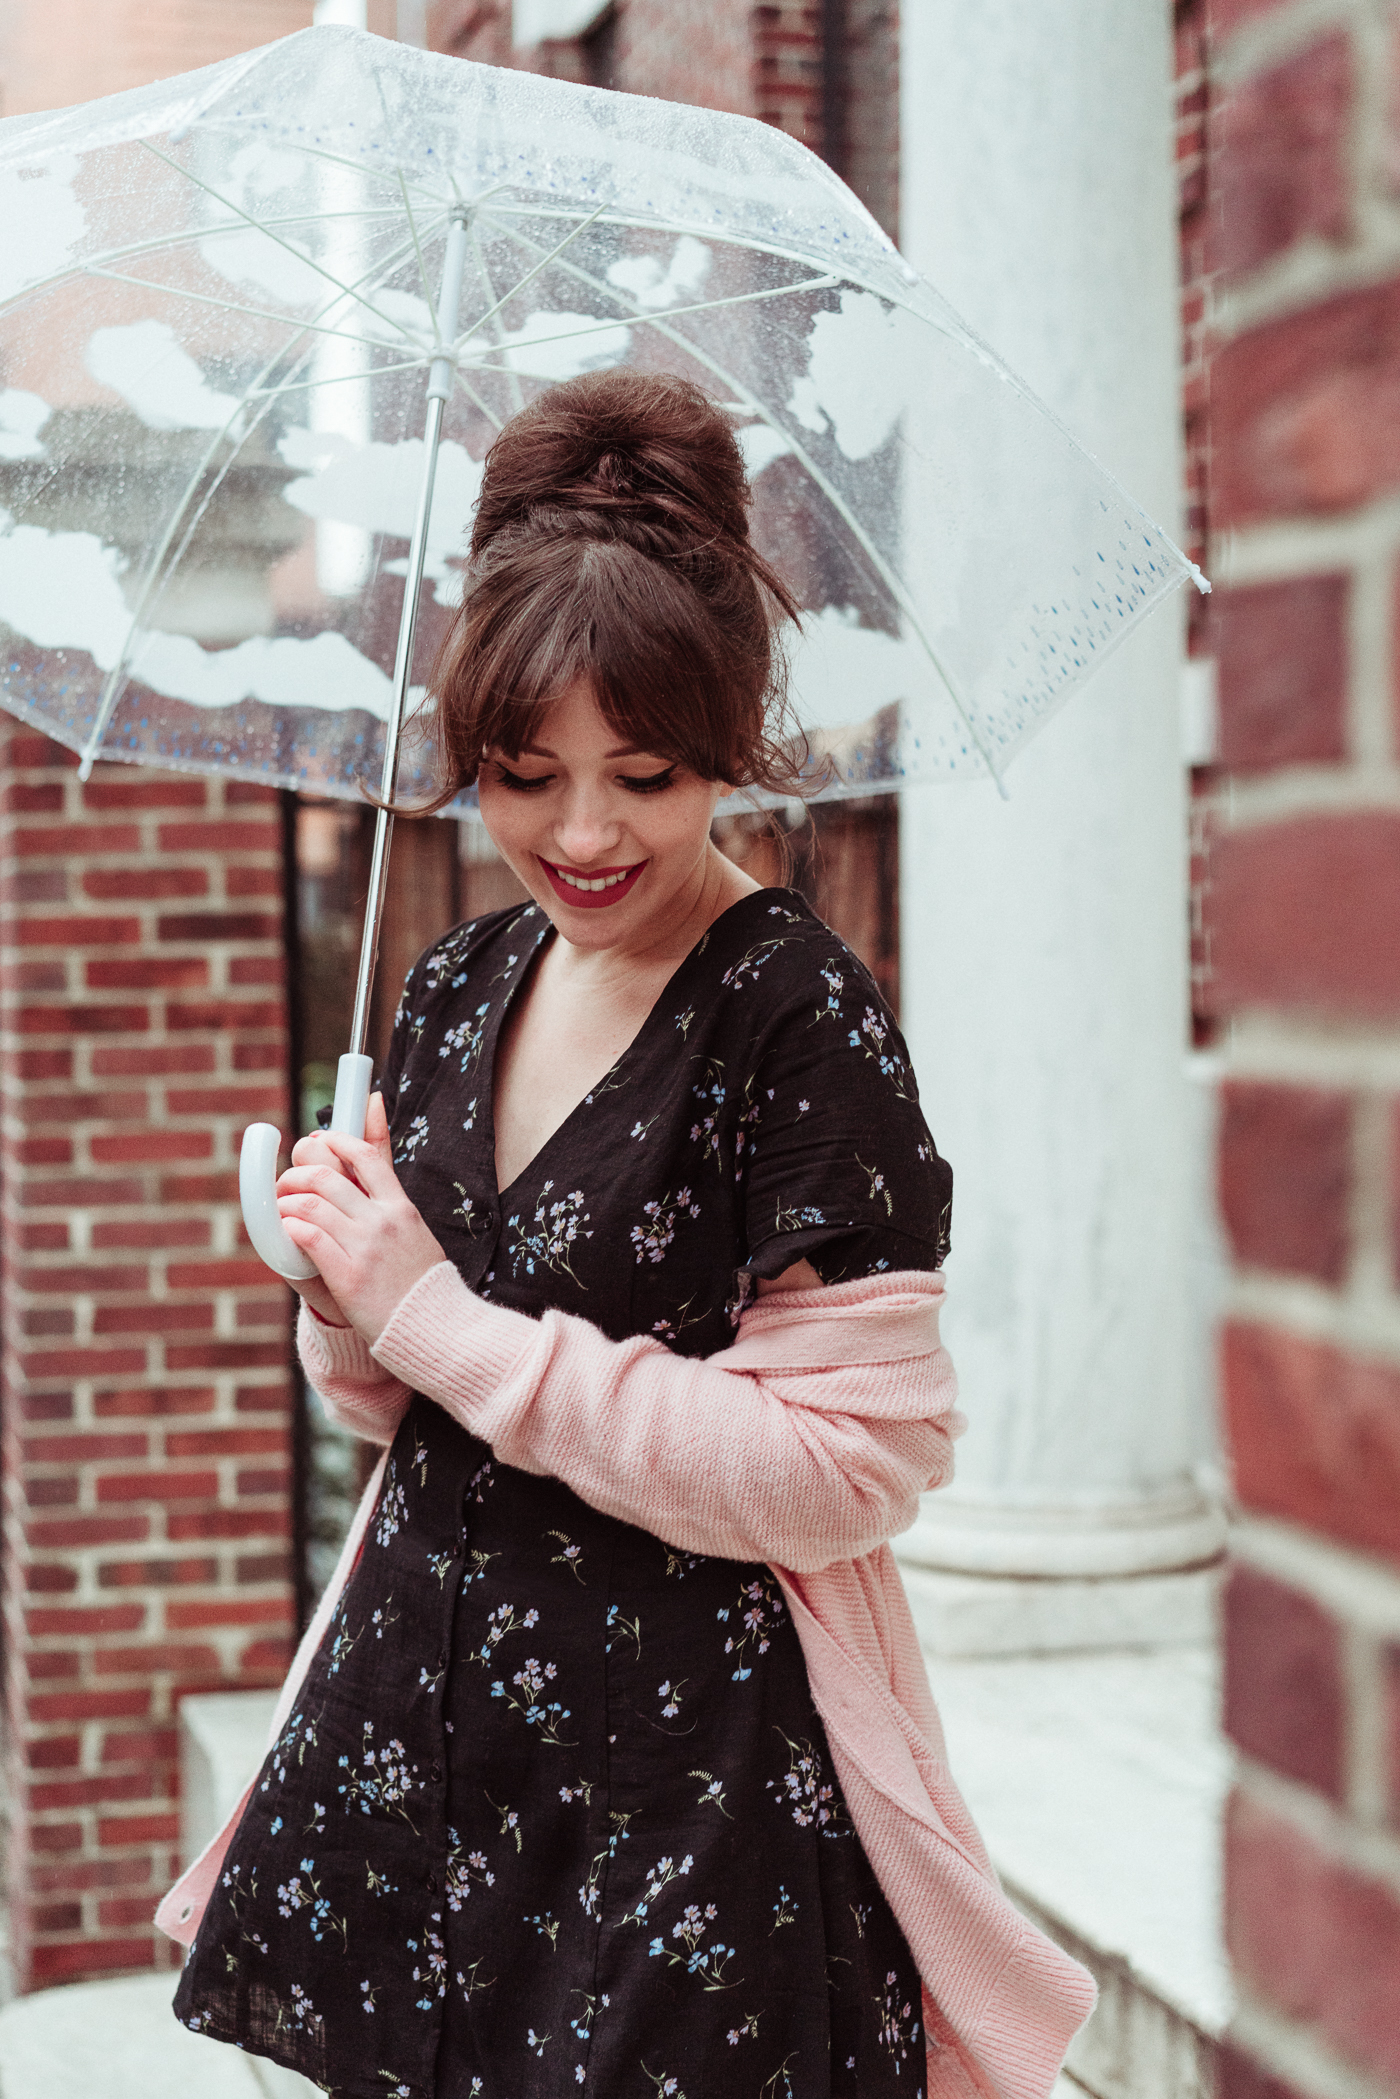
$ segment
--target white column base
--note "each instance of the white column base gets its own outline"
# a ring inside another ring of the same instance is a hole
[[[1182,1571],[1218,1560],[1225,1547],[1226,1527],[1222,1506],[1189,1477],[1144,1494],[1122,1491],[1111,1497],[1018,1503],[1008,1495],[946,1489],[925,1497],[916,1524],[896,1541],[897,1556],[910,1563],[958,1573],[997,1576],[1092,1579]]]
[[[981,1575],[929,1568],[909,1561],[901,1551],[902,1538],[893,1543],[923,1647],[932,1654],[948,1656],[1002,1656],[1202,1644],[1215,1640],[1219,1562],[1181,1571],[1090,1578]]]

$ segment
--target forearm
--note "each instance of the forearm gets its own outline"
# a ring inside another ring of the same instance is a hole
[[[949,1476],[951,1376],[940,1386],[927,1361],[899,1365],[905,1399],[879,1421],[835,1409],[830,1375],[768,1376],[679,1357],[647,1337],[615,1343],[582,1321],[552,1312],[538,1322],[481,1302],[445,1263],[411,1289],[375,1343],[375,1357],[489,1443],[505,1463],[562,1479],[594,1507],[645,1528],[685,1549],[808,1570],[868,1551],[914,1520],[921,1491]],[[844,1390],[853,1391],[860,1371],[846,1370]]]
[[[299,1356],[307,1378],[321,1399],[329,1418],[361,1439],[385,1446],[391,1443],[408,1402],[410,1389],[375,1360],[365,1342],[353,1328],[330,1327],[318,1320],[304,1303],[299,1314],[297,1336]]]

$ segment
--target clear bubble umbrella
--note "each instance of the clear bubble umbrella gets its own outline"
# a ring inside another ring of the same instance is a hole
[[[792,138],[751,120],[474,65],[344,29],[320,28],[186,76],[70,110],[0,123],[0,703],[81,754],[84,774],[98,757],[239,776],[334,796],[410,794],[427,784],[425,668],[452,617],[484,454],[505,420],[547,384],[604,365],[675,371],[701,384],[731,415],[754,485],[753,535],[807,608],[793,658],[793,695],[830,794],[869,794],[909,781],[1001,775],[1019,747],[1128,631],[1192,570],[1178,548],[909,267],[845,186]],[[361,1132],[372,1066],[363,1052],[392,827],[380,812],[349,1055],[342,1061],[332,1127]],[[262,1258],[287,1276],[310,1271],[279,1225],[272,1190],[278,1132],[255,1124],[244,1148],[244,1215]]]

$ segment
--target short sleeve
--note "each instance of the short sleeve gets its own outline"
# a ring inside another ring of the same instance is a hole
[[[922,1113],[905,1043],[871,976],[834,935],[821,944],[803,942],[800,962],[786,977],[782,1008],[765,1028],[749,1084],[744,1146],[748,1269],[756,1277],[771,1278],[804,1257],[827,1284],[889,1270],[941,1268],[950,1247],[952,1172],[938,1153]]]

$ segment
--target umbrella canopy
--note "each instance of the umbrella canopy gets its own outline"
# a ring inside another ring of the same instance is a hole
[[[754,483],[754,537],[809,609],[793,662],[797,708],[840,793],[1002,771],[1023,740],[1190,567],[1174,545],[910,268],[839,179],[789,136],[750,120],[474,65],[344,29],[320,28],[187,76],[75,109],[0,123],[0,656],[2,704],[84,755],[235,774],[346,797],[380,781],[403,610],[419,619],[401,674],[411,704],[459,596],[464,547],[485,453],[501,424],[546,384],[603,365],[668,370],[694,379],[729,409]],[[435,369],[441,397],[435,485],[411,550],[428,461],[423,404]],[[422,748],[407,740],[398,779],[407,792],[424,780]],[[910,461],[918,463],[918,530],[909,531]]]

